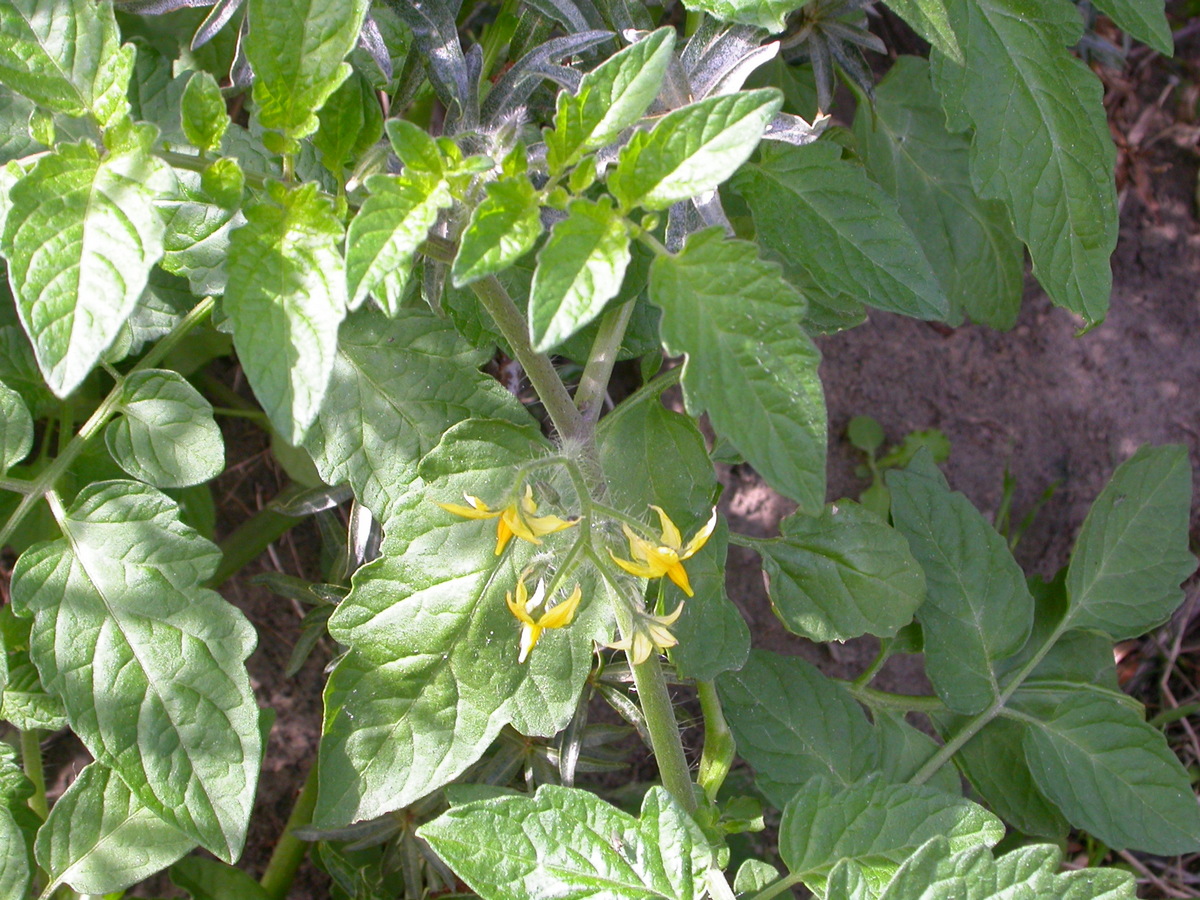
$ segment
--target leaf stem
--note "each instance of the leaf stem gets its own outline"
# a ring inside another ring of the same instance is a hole
[[[303,517],[293,517],[276,511],[268,507],[264,507],[243,523],[220,543],[222,559],[212,577],[204,585],[214,590],[259,556],[269,545],[301,521]]]
[[[905,712],[940,712],[946,709],[945,705],[937,696],[923,695],[913,695],[893,693],[869,687],[856,681],[839,681],[858,701],[874,709],[887,709]]]
[[[187,315],[142,358],[126,376],[120,378],[105,398],[61,452],[38,477],[0,530],[0,546],[5,545],[21,522],[37,502],[47,493],[68,470],[82,452],[88,441],[100,431],[119,405],[125,381],[133,373],[154,367],[174,349],[193,329],[211,315],[215,301],[211,295],[200,301]]]
[[[8,491],[13,493],[26,494],[32,491],[34,486],[33,482],[22,479],[17,479],[6,477],[0,477],[0,490]]]
[[[260,881],[263,891],[273,900],[282,900],[286,897],[299,867],[308,851],[308,843],[294,836],[295,829],[310,824],[317,797],[318,771],[315,762],[311,767]]]
[[[586,364],[575,393],[575,404],[589,427],[593,427],[599,418],[607,388],[636,302],[631,300],[607,311],[602,318]]]
[[[33,785],[34,791],[27,804],[43,822],[47,819],[49,812],[46,795],[44,771],[40,743],[42,732],[38,729],[21,730],[20,741],[23,768],[26,776]]]
[[[909,779],[910,783],[920,785],[934,775],[964,745],[998,715],[1011,697],[1069,627],[1072,617],[1067,614],[1035,654],[1017,671],[989,707],[971,718],[955,736],[944,743],[940,749]]]
[[[748,900],[769,900],[789,889],[801,881],[801,876],[794,874],[790,874],[782,877],[765,888],[749,897]]]
[[[209,167],[212,160],[175,151],[159,150],[154,154],[172,167],[202,173]],[[243,170],[243,174],[246,184],[257,189],[262,189],[271,176],[261,173]]]
[[[548,356],[533,349],[528,333],[527,323],[505,288],[494,275],[471,283],[472,290],[493,319],[521,365],[542,402],[557,432],[563,439],[586,439],[589,429]]]
[[[723,715],[721,704],[714,683],[710,681],[698,681],[696,685],[704,723],[704,741],[697,780],[709,801],[714,803],[734,760],[736,745],[734,738]]]

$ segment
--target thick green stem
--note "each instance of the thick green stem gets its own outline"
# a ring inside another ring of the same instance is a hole
[[[726,722],[714,683],[710,681],[698,681],[697,688],[704,724],[704,743],[699,768],[698,781],[709,801],[714,803],[734,760],[736,745],[733,735]]]
[[[801,881],[801,877],[797,875],[787,875],[772,883],[762,890],[750,896],[749,900],[768,900],[788,890]]]
[[[127,375],[119,380],[106,397],[63,450],[38,477],[0,530],[0,546],[6,544],[19,524],[30,511],[70,468],[85,448],[87,442],[99,432],[118,408]],[[129,374],[154,367],[173,350],[175,346],[212,313],[214,302],[213,297],[206,297],[142,358]]]
[[[221,543],[222,561],[206,587],[217,588],[266,550],[269,545],[301,521],[302,518],[285,515],[265,507],[241,525]]]
[[[689,814],[694,815],[698,810],[691,774],[685,756],[667,685],[657,653],[652,653],[647,660],[633,666],[634,683],[651,738],[652,748],[664,786]]]
[[[40,745],[41,731],[36,729],[21,731],[20,741],[23,767],[26,776],[32,784],[34,791],[28,802],[29,807],[45,822],[49,812],[46,796],[44,772]]]
[[[858,701],[871,708],[892,710],[902,712],[940,712],[946,709],[945,705],[938,697],[926,695],[916,695],[898,694],[871,688],[855,682],[840,682]]]
[[[608,386],[634,307],[634,301],[629,301],[606,312],[602,318],[585,367],[575,394],[575,404],[590,427],[594,425],[599,418]]]
[[[283,832],[274,850],[260,881],[265,893],[274,900],[283,900],[288,893],[296,873],[308,850],[308,843],[294,836],[294,829],[310,824],[317,797],[318,769],[314,763],[297,798]]]
[[[587,432],[587,426],[548,356],[534,350],[528,334],[527,323],[504,287],[494,275],[472,283],[471,288],[494,321],[533,385],[559,435],[565,439],[585,439]]]
[[[1038,651],[1018,670],[989,707],[972,718],[925,763],[909,780],[913,784],[922,784],[934,775],[964,745],[1000,713],[1010,698],[1037,666],[1071,624],[1071,616],[1066,616]]]
[[[34,488],[33,482],[21,479],[17,479],[5,477],[0,477],[0,490],[5,490],[14,493],[25,494],[31,492]]]

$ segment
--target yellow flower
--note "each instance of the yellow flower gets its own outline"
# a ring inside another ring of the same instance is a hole
[[[661,507],[652,506],[660,518],[661,528],[659,544],[643,539],[624,524],[623,529],[629,543],[632,560],[622,560],[609,551],[613,561],[625,571],[638,577],[657,578],[666,575],[690,597],[694,595],[682,562],[690,558],[706,544],[716,525],[717,513],[715,508],[706,524],[683,546],[680,532]]]
[[[541,545],[541,536],[568,528],[577,523],[579,519],[565,520],[553,515],[537,516],[537,505],[533,499],[531,485],[526,485],[524,494],[520,501],[512,503],[503,509],[491,510],[486,503],[477,497],[463,493],[469,505],[449,503],[438,503],[443,509],[460,516],[471,519],[481,519],[498,518],[495,555],[499,556],[514,535],[533,544]]]
[[[673,612],[664,616],[655,616],[640,610],[629,635],[620,641],[607,645],[610,649],[626,650],[632,665],[639,665],[648,659],[652,651],[661,652],[677,644],[677,639],[669,629],[680,617],[683,607],[682,601]]]
[[[571,623],[581,600],[581,590],[578,584],[567,599],[549,608],[535,621],[529,613],[545,602],[545,585],[540,580],[531,598],[529,596],[523,579],[518,581],[515,602],[512,592],[506,592],[506,602],[511,612],[522,624],[518,663],[524,663],[541,636],[544,629],[565,627]]]

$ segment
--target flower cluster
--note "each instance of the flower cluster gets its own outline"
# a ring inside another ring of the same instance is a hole
[[[555,515],[537,516],[537,505],[532,496],[532,486],[526,485],[524,494],[519,501],[511,503],[503,509],[494,510],[477,497],[464,493],[468,506],[451,503],[438,503],[443,509],[460,516],[471,519],[484,519],[497,518],[497,540],[495,555],[500,556],[513,535],[536,545],[540,545],[542,536],[569,528],[577,523],[578,519],[565,520]]]
[[[669,577],[689,597],[695,596],[682,562],[690,558],[706,544],[716,525],[717,513],[715,508],[706,524],[683,546],[682,537],[678,529],[663,509],[657,506],[652,506],[659,516],[661,528],[659,543],[645,540],[626,525],[622,527],[628,540],[632,560],[621,559],[610,551],[610,555],[615,563],[627,572],[638,577],[651,578]]]

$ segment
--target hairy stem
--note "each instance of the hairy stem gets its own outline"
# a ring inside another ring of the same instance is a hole
[[[40,745],[41,731],[37,729],[30,729],[21,731],[20,746],[22,757],[22,765],[26,776],[35,788],[33,794],[28,800],[28,805],[41,820],[45,821],[49,813],[46,795],[43,762]]]
[[[535,351],[529,337],[527,323],[507,291],[495,276],[489,276],[471,284],[472,290],[493,319],[521,365],[542,402],[557,432],[564,439],[585,439],[588,430],[584,419],[576,407],[548,355]]]
[[[308,774],[261,879],[260,883],[266,894],[274,900],[283,900],[288,893],[296,873],[308,850],[308,843],[297,838],[293,833],[295,829],[310,824],[317,797],[317,767],[314,763]]]
[[[127,375],[119,379],[110,392],[62,451],[38,477],[0,530],[0,546],[4,545],[35,504],[46,494],[69,469],[84,449],[88,441],[100,431],[118,408]],[[210,316],[214,307],[214,298],[206,297],[144,356],[129,374],[154,367],[163,359],[198,325]]]
[[[645,661],[633,666],[634,683],[651,738],[652,748],[664,786],[689,814],[694,815],[698,810],[691,775],[683,749],[679,730],[658,654],[652,653]]]

